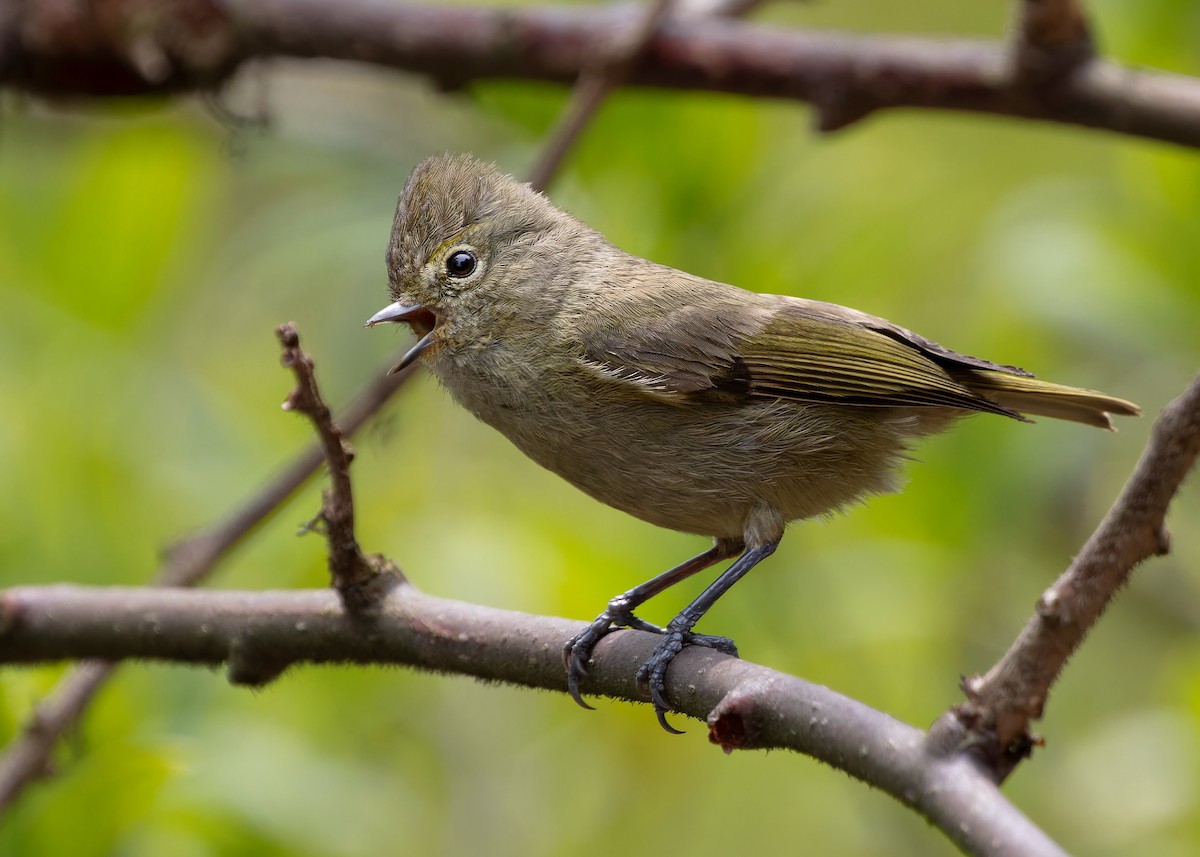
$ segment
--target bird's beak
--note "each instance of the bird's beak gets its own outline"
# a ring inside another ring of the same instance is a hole
[[[412,320],[427,310],[424,306],[419,304],[411,305],[404,305],[399,302],[395,302],[376,313],[365,322],[365,327],[369,327],[383,323],[398,323]]]
[[[414,347],[407,352],[398,364],[391,368],[387,374],[395,374],[412,363],[434,344],[434,330],[437,320],[436,316],[422,304],[404,305],[399,302],[394,302],[369,318],[364,326],[369,327],[384,323],[394,323],[407,322],[418,332],[424,334]]]

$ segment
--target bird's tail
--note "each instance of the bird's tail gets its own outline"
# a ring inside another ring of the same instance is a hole
[[[1005,407],[1018,412],[1077,422],[1114,431],[1110,415],[1140,416],[1141,410],[1136,404],[1098,392],[1039,380],[1035,378],[982,370],[973,372],[969,385],[973,390]]]

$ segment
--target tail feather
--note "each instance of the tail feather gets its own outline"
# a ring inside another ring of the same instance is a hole
[[[1142,412],[1136,404],[1098,392],[1039,380],[1035,378],[981,370],[976,370],[968,383],[970,388],[1003,406],[1019,412],[1082,423],[1114,431],[1110,415],[1137,416]]]

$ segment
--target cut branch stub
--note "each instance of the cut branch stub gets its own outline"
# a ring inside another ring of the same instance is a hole
[[[1095,47],[1092,30],[1079,0],[1023,0],[1017,7],[1017,19],[1013,43],[1013,80],[1019,87],[1038,87],[1051,85],[1095,56]]]

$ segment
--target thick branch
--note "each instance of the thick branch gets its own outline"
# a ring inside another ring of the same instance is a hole
[[[89,5],[59,0],[26,0],[0,20],[0,82],[54,95],[173,92],[217,87],[249,59],[276,57],[331,58],[376,64],[431,76],[448,87],[483,78],[525,78],[567,83],[575,80],[638,12],[634,7],[493,9],[407,5],[365,0],[224,0],[94,0]],[[632,85],[717,91],[807,101],[817,106],[819,127],[831,131],[881,109],[905,107],[981,112],[1091,127],[1200,147],[1200,80],[1134,70],[1093,59],[1053,86],[1029,87],[1014,76],[1009,46],[995,42],[794,31],[681,15],[661,23],[626,81]],[[144,6],[136,28],[123,26],[122,14],[101,15],[83,10],[128,8]],[[130,31],[138,33],[137,44],[128,44]]]
[[[1200,454],[1200,374],[1180,396],[1168,405],[1158,419],[1141,460],[1113,506],[1070,566],[1040,598],[1035,613],[1003,658],[983,676],[968,679],[963,686],[969,701],[955,713],[970,730],[988,737],[977,744],[1000,777],[1004,777],[1031,747],[1030,721],[1039,718],[1051,687],[1067,661],[1136,566],[1149,557],[1166,553],[1170,543],[1164,520],[1171,501]]]
[[[0,590],[0,660],[13,663],[99,655],[107,659],[146,658],[197,664],[226,664],[234,681],[261,684],[295,663],[400,664],[535,687],[566,691],[560,654],[562,642],[582,627],[578,623],[488,608],[427,596],[409,585],[399,585],[368,615],[346,612],[334,591],[238,592],[50,586]],[[941,753],[927,743],[922,732],[831,690],[705,649],[688,648],[675,660],[668,677],[668,693],[681,712],[709,721],[712,739],[727,748],[787,748],[809,754],[880,788],[925,815],[970,854],[1062,855],[1061,851],[1003,797],[986,775],[966,756]],[[637,666],[649,656],[658,638],[653,634],[626,630],[609,636],[598,646],[588,691],[641,702],[634,681]]]

